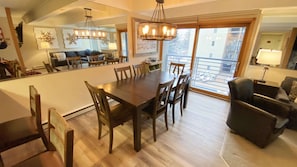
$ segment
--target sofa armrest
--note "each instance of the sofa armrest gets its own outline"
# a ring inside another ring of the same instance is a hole
[[[266,111],[275,115],[280,116],[284,118],[286,118],[288,117],[292,107],[289,103],[285,103],[280,101],[273,98],[272,98],[262,95],[255,93],[254,94],[254,105]]]

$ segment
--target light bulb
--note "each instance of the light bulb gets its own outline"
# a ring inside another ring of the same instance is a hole
[[[164,35],[167,34],[167,26],[164,26],[163,29],[163,33]]]
[[[156,34],[156,30],[154,29],[152,29],[152,35],[155,36]]]

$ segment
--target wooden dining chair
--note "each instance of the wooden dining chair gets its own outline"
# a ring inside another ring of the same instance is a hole
[[[168,103],[172,109],[172,115],[173,125],[175,122],[175,104],[179,102],[180,102],[180,109],[181,117],[183,114],[183,97],[185,92],[186,84],[187,84],[189,75],[185,74],[181,75],[180,75],[176,84],[176,86],[170,94]]]
[[[132,113],[134,109],[133,107],[125,103],[118,102],[116,105],[111,106],[108,102],[107,97],[108,97],[103,89],[97,88],[91,85],[86,81],[85,82],[85,83],[88,89],[94,103],[94,104],[97,114],[99,128],[98,139],[102,138],[101,137],[102,129],[102,124],[106,125],[109,129],[110,142],[109,145],[109,153],[112,153],[113,137],[113,128],[118,127],[116,126],[121,125],[132,118]]]
[[[43,60],[43,63],[48,73],[59,72],[60,70],[60,69],[53,67],[48,63],[45,63]]]
[[[80,57],[81,56],[74,56],[72,57],[67,57],[66,59],[68,67],[69,70],[71,66],[72,68],[74,68],[72,69],[82,67],[82,61]]]
[[[49,143],[48,150],[23,161],[15,165],[15,167],[50,167],[48,166],[57,167],[72,167],[73,165],[73,149],[74,131],[68,124],[64,118],[53,108],[50,108],[48,112],[48,128],[49,134],[48,132]]]
[[[171,62],[169,68],[169,72],[172,73],[177,74],[178,75],[183,73],[185,66],[185,64],[179,63],[177,63]]]
[[[134,76],[141,76],[147,73],[147,71],[144,63],[140,63],[142,64],[136,64],[132,65],[134,74]]]
[[[95,66],[104,65],[105,63],[104,57],[105,58],[104,54],[101,55],[93,55],[87,56],[88,61],[88,65],[91,66]]]
[[[118,81],[120,80],[129,79],[127,78],[132,78],[132,71],[130,66],[126,66],[122,67],[114,68],[115,74]]]
[[[152,119],[153,129],[153,133],[154,141],[156,141],[156,120],[159,116],[164,115],[166,130],[168,130],[167,115],[167,109],[169,96],[171,91],[174,80],[175,79],[173,79],[169,81],[164,83],[160,83],[157,90],[156,95],[153,102],[148,106],[144,108],[142,113]]]
[[[46,136],[45,136],[41,121],[41,109],[40,94],[38,94],[37,90],[33,85],[29,85],[29,98],[30,110],[31,116],[23,117],[5,122],[1,123],[0,124],[0,153],[10,149],[36,139],[41,138],[45,146],[48,146]],[[0,154],[0,166],[2,165],[3,167],[3,161]]]
[[[128,56],[126,56],[120,55],[119,58],[119,62],[121,63],[128,62]]]

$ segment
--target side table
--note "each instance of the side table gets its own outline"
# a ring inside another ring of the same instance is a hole
[[[276,96],[279,89],[279,84],[277,82],[267,81],[264,83],[265,82],[260,82],[254,81],[254,92],[260,94],[273,98],[275,98],[275,96]]]

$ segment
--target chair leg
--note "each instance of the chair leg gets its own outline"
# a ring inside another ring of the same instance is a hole
[[[173,125],[175,122],[175,103],[173,103],[172,110],[172,115]]]
[[[47,150],[49,150],[49,144],[47,139],[44,133],[42,133],[41,136],[42,141],[44,144]],[[43,129],[42,128],[42,130],[43,130]]]
[[[0,153],[0,167],[4,167],[4,164]]]
[[[180,108],[181,116],[183,116],[183,100],[181,98],[180,103]]]
[[[153,131],[154,143],[156,140],[156,119],[154,118],[152,119],[153,123]]]
[[[113,137],[113,128],[110,128],[110,133],[109,131],[110,135],[110,139],[109,148],[109,153],[112,153]]]
[[[101,139],[102,128],[102,124],[103,123],[99,122],[99,128],[98,139]]]
[[[166,130],[168,130],[168,126],[167,115],[167,109],[164,114],[165,119],[164,117],[165,121]]]

